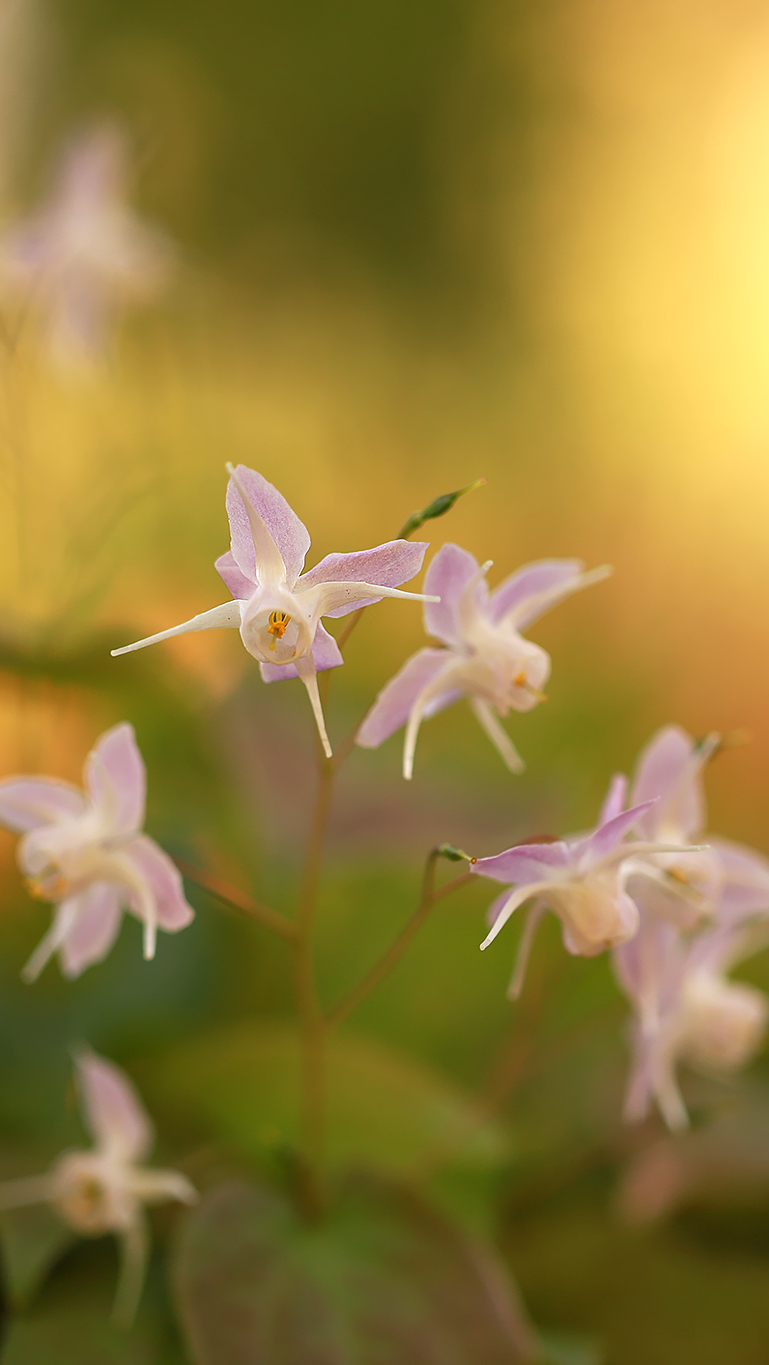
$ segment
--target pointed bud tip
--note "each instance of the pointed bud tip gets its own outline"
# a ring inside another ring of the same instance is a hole
[[[445,858],[450,861],[456,862],[465,861],[469,863],[475,863],[477,860],[466,853],[461,849],[456,846],[446,843],[437,847],[435,855]]]
[[[425,508],[409,517],[399,533],[397,539],[406,539],[426,521],[442,516],[451,509],[459,498],[473,491],[486,483],[485,476],[459,489],[437,497]]]

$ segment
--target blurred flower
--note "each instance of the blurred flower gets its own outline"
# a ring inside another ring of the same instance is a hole
[[[652,804],[647,802],[623,811],[616,808],[622,801],[623,787],[614,779],[595,829],[588,834],[555,841],[515,846],[498,855],[477,860],[470,870],[506,884],[507,888],[492,904],[487,915],[492,928],[480,948],[485,949],[496,937],[515,911],[529,899],[534,901],[519,952],[519,957],[509,992],[512,998],[519,993],[533,936],[542,914],[550,907],[562,921],[564,947],[573,954],[591,957],[632,938],[639,928],[639,911],[625,888],[632,858],[668,850],[677,851],[671,845],[653,841],[625,842],[625,838]]]
[[[144,223],[127,202],[128,156],[126,137],[117,126],[105,125],[93,128],[73,140],[62,155],[50,199],[38,212],[8,230],[0,245],[0,274],[10,288],[23,291],[26,299],[41,311],[47,326],[52,353],[58,360],[69,362],[98,355],[104,350],[110,325],[120,303],[151,298],[166,281],[173,254],[169,240],[159,230]]]
[[[733,1071],[743,1066],[758,1048],[769,1016],[769,999],[749,985],[729,981],[725,973],[767,941],[762,930],[752,932],[749,922],[769,913],[769,862],[751,849],[707,835],[707,848],[698,852],[647,859],[645,866],[632,865],[627,885],[642,918],[639,932],[633,942],[617,947],[614,956],[616,974],[635,1011],[632,1067],[625,1113],[631,1121],[645,1117],[654,1098],[670,1128],[681,1128],[688,1121],[675,1074],[679,1061],[707,1071]],[[705,762],[719,746],[716,734],[699,744],[677,726],[661,729],[641,753],[632,790],[634,800],[657,797],[637,826],[649,838],[701,839],[706,820],[702,773]]]
[[[172,933],[186,926],[195,914],[185,899],[178,869],[155,841],[140,832],[144,820],[146,772],[131,724],[123,723],[103,734],[83,765],[85,794],[66,782],[46,777],[17,776],[0,782],[0,823],[23,836],[18,847],[18,861],[32,895],[55,903],[53,923],[22,973],[28,982],[36,978],[54,952],[58,952],[63,973],[71,979],[108,954],[120,929],[122,907],[126,907],[144,924],[144,957],[154,957],[157,927]]]
[[[544,560],[524,566],[505,580],[490,596],[485,578],[492,561],[479,566],[472,554],[449,542],[438,552],[427,571],[425,591],[439,596],[424,607],[425,632],[440,639],[447,648],[424,648],[412,657],[382,690],[359,730],[357,744],[373,749],[406,723],[403,768],[405,778],[412,777],[415,747],[421,722],[467,694],[473,713],[511,771],[521,772],[523,762],[497,717],[507,715],[510,709],[527,712],[544,699],[542,689],[550,674],[550,659],[545,650],[521,636],[520,632],[568,595],[606,577],[611,571],[608,565],[586,574],[579,560]]]
[[[112,652],[117,656],[190,631],[227,627],[238,628],[246,650],[259,661],[263,680],[270,682],[299,676],[307,689],[325,754],[331,756],[318,690],[317,672],[338,666],[344,662],[336,641],[319,622],[322,615],[336,618],[388,596],[428,602],[424,595],[399,590],[395,585],[408,581],[421,567],[428,542],[391,541],[367,551],[328,555],[307,573],[301,573],[310,542],[309,532],[280,493],[258,473],[240,464],[236,469],[228,465],[231,476],[226,493],[232,548],[216,561],[217,569],[235,600],[203,613],[182,624]]]
[[[148,1168],[139,1164],[153,1147],[153,1129],[134,1087],[117,1066],[85,1048],[76,1055],[76,1074],[84,1122],[96,1144],[89,1150],[64,1152],[44,1175],[0,1184],[0,1209],[8,1209],[39,1202],[49,1202],[65,1222],[81,1235],[98,1237],[113,1231],[121,1240],[123,1251],[122,1273],[115,1305],[115,1315],[127,1325],[133,1319],[143,1284],[149,1241],[144,1207],[173,1200],[189,1204],[196,1201],[198,1194],[187,1177],[177,1171]]]

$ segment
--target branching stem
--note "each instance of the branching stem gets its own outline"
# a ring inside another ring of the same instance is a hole
[[[465,873],[438,889],[434,888],[435,867],[440,852],[435,848],[427,858],[419,903],[411,917],[390,946],[370,970],[326,1015],[325,1024],[330,1029],[342,1022],[380,983],[398,962],[438,901],[469,883],[472,879],[472,873]]]
[[[199,868],[185,859],[178,857],[173,860],[184,877],[222,902],[246,914],[266,928],[290,941],[295,942],[298,937],[297,927],[292,921],[273,909],[260,903],[227,882]]]

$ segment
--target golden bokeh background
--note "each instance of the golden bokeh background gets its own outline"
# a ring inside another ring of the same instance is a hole
[[[379,867],[399,854],[410,871],[427,836],[471,840],[483,854],[548,822],[560,831],[589,823],[605,783],[659,725],[676,720],[697,735],[716,728],[741,741],[715,763],[708,782],[714,828],[769,851],[769,8],[752,0],[552,0],[536,5],[499,0],[324,1],[283,8],[272,0],[172,3],[6,3],[0,17],[0,110],[8,109],[0,189],[6,222],[40,199],[61,139],[79,123],[108,115],[123,121],[135,140],[135,202],[179,243],[177,271],[163,300],[122,317],[108,354],[93,368],[53,366],[33,314],[3,368],[0,396],[3,470],[0,749],[4,773],[31,768],[77,779],[84,753],[102,727],[129,714],[147,743],[155,828],[230,873],[290,887],[306,806],[308,726],[304,694],[259,685],[233,631],[161,645],[149,664],[109,659],[107,650],[223,601],[212,560],[226,548],[224,461],[250,463],[278,485],[311,529],[314,556],[388,540],[414,508],[483,474],[488,483],[427,528],[433,547],[454,538],[494,564],[492,580],[531,558],[573,555],[614,566],[614,578],[561,607],[532,631],[554,656],[549,705],[509,723],[530,770],[514,782],[458,710],[424,727],[414,793],[399,785],[397,739],[376,756],[355,755],[332,841],[333,868]],[[598,1214],[549,1206],[519,1244],[539,1267],[529,1283],[511,1232],[511,1260],[539,1317],[609,1342],[606,1365],[693,1360],[759,1365],[767,1345],[743,1319],[759,1312],[766,1243],[748,1253],[742,1288],[731,1252],[682,1252],[681,1234],[620,1253],[643,1292],[620,1295],[622,1323],[601,1307],[598,1269],[580,1309],[557,1246],[606,1268],[614,1252],[605,1200]],[[403,1044],[416,1017],[419,1049],[448,1068],[455,1045],[463,1082],[507,1014],[484,996],[504,985],[507,957],[453,1024],[436,999],[437,1025],[419,1015],[417,967],[366,1026]],[[387,602],[366,617],[333,690],[329,724],[334,738],[422,638],[417,609]],[[33,936],[5,836],[10,956]],[[102,1034],[127,1059],[152,1050],[141,1032],[104,1023]],[[604,1000],[609,973],[569,962],[573,990]],[[194,755],[181,732],[166,742],[176,697],[200,737]],[[209,771],[229,790],[231,806],[207,809]],[[558,1103],[534,1098],[535,1123],[557,1126]],[[681,1311],[662,1304],[665,1275],[681,1286]],[[451,982],[462,987],[461,930],[455,930]],[[203,1024],[227,1013],[221,984]],[[701,1283],[716,1306],[700,1332]],[[551,1085],[567,1108],[571,1091],[561,1071]],[[644,1329],[648,1301],[667,1328]],[[65,997],[42,985],[50,1011]]]

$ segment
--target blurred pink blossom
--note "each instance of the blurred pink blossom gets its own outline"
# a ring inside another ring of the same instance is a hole
[[[119,932],[123,907],[128,908],[144,925],[144,957],[154,957],[157,928],[174,932],[186,926],[195,915],[184,896],[180,874],[171,859],[151,838],[141,833],[145,806],[146,772],[131,724],[123,723],[104,733],[88,756],[84,766],[84,793],[67,782],[47,777],[19,776],[0,781],[0,823],[22,835],[16,856],[33,895],[56,905],[52,925],[24,968],[25,980],[33,981],[56,951],[64,974],[71,979],[107,955]]]
[[[156,294],[166,281],[174,254],[169,239],[158,229],[145,223],[128,204],[128,141],[119,127],[108,124],[90,129],[71,141],[60,159],[53,189],[47,202],[29,217],[9,229],[0,243],[0,274],[9,288],[22,292],[44,317],[54,358],[66,362],[96,356],[104,350],[115,312],[124,302],[147,300]]]
[[[606,577],[611,571],[607,565],[586,574],[581,560],[543,560],[526,565],[502,582],[491,595],[485,578],[492,561],[480,566],[471,554],[455,544],[446,543],[434,558],[426,574],[425,591],[438,596],[424,607],[425,632],[441,641],[444,648],[426,648],[413,655],[380,693],[358,732],[357,744],[374,749],[405,723],[406,727],[403,762],[404,778],[411,779],[417,738],[421,722],[467,694],[475,716],[511,771],[520,772],[525,765],[499,720],[513,709],[524,713],[543,700],[542,690],[550,674],[550,659],[546,651],[519,634],[545,612],[572,593]]]
[[[76,1075],[84,1122],[94,1141],[92,1149],[65,1151],[44,1175],[0,1184],[0,1209],[8,1209],[48,1201],[64,1221],[82,1236],[99,1236],[112,1232],[121,1239],[123,1254],[122,1270],[114,1314],[128,1324],[134,1316],[144,1279],[149,1240],[144,1207],[173,1200],[191,1204],[198,1195],[188,1178],[177,1171],[148,1168],[141,1164],[153,1146],[154,1135],[150,1121],[131,1082],[117,1066],[85,1048],[76,1055]]]
[[[336,641],[321,624],[322,615],[337,618],[387,597],[427,601],[424,595],[400,590],[395,586],[411,579],[421,567],[428,543],[395,540],[362,552],[329,554],[307,573],[301,573],[311,541],[306,528],[278,490],[253,469],[228,465],[230,476],[227,493],[227,508],[231,533],[231,549],[218,559],[215,566],[235,599],[169,629],[112,652],[121,655],[187,632],[229,627],[239,629],[244,646],[260,663],[262,678],[267,682],[300,677],[308,692],[325,754],[331,756],[318,690],[317,672],[338,666],[344,662]]]
[[[634,941],[617,947],[614,956],[616,974],[635,1011],[632,1066],[626,1108],[629,1120],[643,1119],[654,1099],[671,1129],[685,1126],[688,1119],[675,1072],[680,1061],[706,1071],[733,1071],[743,1066],[758,1049],[769,1017],[769,1002],[762,992],[747,984],[728,981],[726,972],[765,943],[769,912],[769,861],[751,849],[703,834],[706,816],[702,779],[703,765],[718,746],[715,734],[699,744],[676,725],[660,729],[641,753],[632,790],[632,800],[658,798],[639,822],[639,830],[650,838],[705,839],[709,847],[693,854],[648,858],[645,867],[632,865],[628,886],[642,917],[639,932]]]

